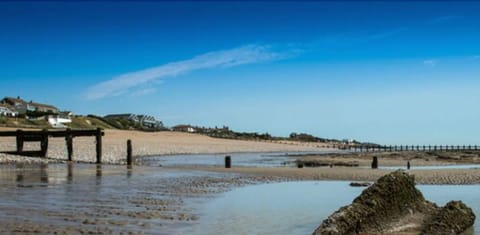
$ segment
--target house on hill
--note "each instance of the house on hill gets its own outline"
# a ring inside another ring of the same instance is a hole
[[[58,114],[59,112],[58,108],[52,105],[39,103],[36,103],[32,101],[28,102],[24,100],[19,97],[15,98],[11,97],[4,97],[6,98],[2,99],[0,103],[4,104],[9,105],[14,108],[17,113],[21,114],[25,114],[28,112],[40,112],[45,113]]]
[[[124,114],[110,114],[103,117],[106,119],[120,119],[132,121],[141,125],[142,127],[152,129],[163,128],[163,124],[162,122],[155,119],[155,117],[148,115],[139,115],[128,113]]]
[[[106,119],[121,119],[130,120],[136,122],[136,123],[139,122],[139,119],[137,115],[129,113],[125,113],[127,114],[110,114],[103,117]]]
[[[71,117],[73,114],[72,112],[66,111],[65,112],[61,112],[57,114],[51,115],[47,115],[46,118],[49,124],[54,128],[67,128],[67,126],[66,124],[72,123],[72,121]]]
[[[155,117],[147,115],[138,115],[139,121],[142,126],[148,128],[163,128],[163,124],[161,121],[157,121],[155,118]]]
[[[174,131],[183,132],[187,132],[192,133],[196,131],[195,128],[190,125],[179,125],[172,127],[173,132]]]
[[[0,116],[15,117],[18,115],[18,112],[13,109],[10,105],[4,104],[0,104]]]

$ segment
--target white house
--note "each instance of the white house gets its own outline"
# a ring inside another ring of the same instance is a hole
[[[0,116],[16,117],[18,114],[18,112],[14,111],[5,105],[0,105]]]
[[[49,124],[54,128],[64,128],[68,127],[64,124],[70,123],[72,122],[71,117],[71,113],[61,113],[57,115],[48,115],[47,118]]]

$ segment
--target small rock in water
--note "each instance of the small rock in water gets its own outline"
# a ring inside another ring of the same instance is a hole
[[[371,185],[371,183],[369,182],[351,182],[350,185],[352,187],[367,187]]]

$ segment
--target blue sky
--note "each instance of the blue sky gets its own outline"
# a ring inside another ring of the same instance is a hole
[[[142,113],[154,115],[168,125],[189,123],[204,126],[228,126],[235,130],[263,132],[285,136],[292,132],[305,132],[328,138],[350,138],[387,144],[479,144],[480,94],[480,3],[469,1],[456,3],[446,2],[280,2],[180,2],[93,2],[0,3],[0,95],[5,96],[20,96],[28,100],[50,103],[79,114]]]

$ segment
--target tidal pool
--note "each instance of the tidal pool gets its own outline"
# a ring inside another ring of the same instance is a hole
[[[359,195],[364,188],[350,187],[347,181],[306,181],[304,182],[291,182],[257,185],[240,188],[227,192],[208,202],[200,210],[200,220],[193,226],[179,232],[178,234],[192,233],[199,234],[311,234],[326,217],[342,206],[351,203],[353,199]],[[416,187],[421,190],[426,199],[434,202],[442,206],[450,200],[461,200],[473,209],[477,217],[474,228],[476,234],[480,234],[480,186],[474,185],[435,186],[431,185],[420,185]]]

